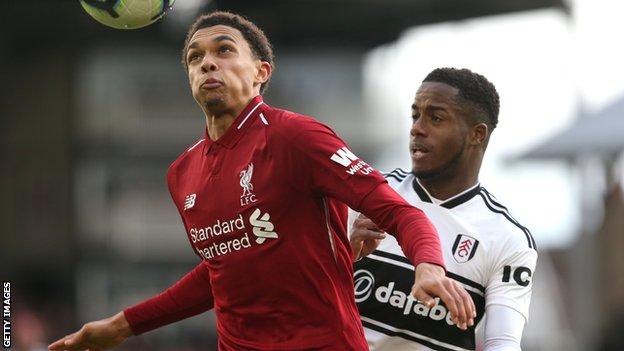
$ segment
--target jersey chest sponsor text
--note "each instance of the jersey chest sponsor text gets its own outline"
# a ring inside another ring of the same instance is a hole
[[[231,218],[219,219],[215,222],[209,225],[202,227],[190,227],[188,234],[190,239],[197,251],[205,260],[209,260],[215,257],[221,256],[253,247],[255,245],[262,245],[268,240],[277,239],[279,236],[268,212],[262,212],[259,208],[255,208],[249,216],[245,216],[241,213],[237,217]]]
[[[414,275],[413,268],[407,268],[404,259],[393,264],[391,259],[384,257],[380,260],[367,257],[356,263],[354,279],[355,296],[364,326],[390,336],[397,336],[411,341],[415,341],[436,350],[447,350],[459,348],[467,350],[475,350],[474,326],[465,331],[458,329],[452,321],[452,317],[444,304],[436,297],[434,307],[429,308],[412,297],[410,293]],[[477,307],[477,324],[483,316],[485,307],[484,293],[476,289],[467,290]]]

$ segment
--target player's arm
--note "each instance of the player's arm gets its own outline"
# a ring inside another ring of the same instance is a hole
[[[526,321],[524,316],[519,312],[512,308],[504,305],[491,305],[486,308],[485,334],[484,347],[484,351],[521,351],[520,343],[524,326]]]
[[[532,288],[532,278],[535,271],[537,259],[537,253],[534,248],[529,247],[524,233],[500,233],[510,239],[503,243],[499,250],[503,255],[490,255],[499,261],[491,264],[492,269],[490,278],[486,288],[486,294],[485,351],[514,351],[521,350],[520,343],[524,327],[527,322]]]
[[[175,284],[161,293],[134,306],[128,308],[112,317],[103,320],[87,323],[77,332],[60,339],[49,345],[49,349],[56,351],[100,350],[111,348],[120,344],[132,335],[137,335],[198,314],[213,308],[213,300],[208,270],[205,264],[201,263]]]
[[[295,120],[282,131],[284,137],[290,140],[290,148],[285,148],[285,163],[290,164],[297,170],[298,184],[319,194],[334,198],[367,215],[385,231],[394,235],[404,251],[415,267],[415,281],[413,293],[416,298],[431,306],[434,302],[433,296],[439,296],[455,317],[457,325],[464,329],[473,323],[473,319],[476,315],[474,305],[467,292],[452,280],[445,277],[444,263],[437,232],[424,213],[408,204],[392,190],[380,173],[351,153],[344,142],[329,128],[315,121],[303,117]]]
[[[170,324],[191,317],[208,310],[213,307],[213,298],[208,267],[202,262],[175,284],[163,292],[149,299],[129,308],[125,309],[124,313],[131,327],[133,334],[138,335],[165,325]]]

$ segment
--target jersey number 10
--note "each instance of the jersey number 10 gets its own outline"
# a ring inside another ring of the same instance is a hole
[[[532,272],[528,267],[520,266],[513,269],[513,278],[516,283],[522,286],[528,286],[530,283],[530,277],[532,276]],[[509,282],[512,275],[512,267],[508,265],[504,267],[502,282]]]

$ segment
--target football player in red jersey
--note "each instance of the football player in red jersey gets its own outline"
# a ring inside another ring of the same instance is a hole
[[[446,276],[437,232],[423,212],[406,203],[388,185],[383,176],[351,152],[343,141],[328,127],[306,116],[268,106],[260,95],[267,86],[273,67],[272,47],[262,31],[241,16],[224,12],[215,12],[198,18],[189,30],[183,52],[183,64],[187,72],[193,96],[205,114],[206,128],[204,137],[194,143],[173,162],[167,174],[169,190],[181,216],[191,246],[202,262],[169,289],[108,319],[85,324],[80,330],[51,344],[50,350],[98,350],[116,346],[132,335],[136,335],[215,308],[220,350],[366,350],[367,346],[354,298],[352,261],[353,255],[346,231],[347,205],[367,215],[388,233],[393,233],[415,268],[414,296],[425,304],[433,304],[434,296],[443,299],[460,329],[472,325],[476,309],[465,290]]]

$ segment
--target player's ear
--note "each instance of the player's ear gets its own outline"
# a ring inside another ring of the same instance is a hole
[[[485,145],[487,142],[488,131],[489,129],[486,123],[477,123],[472,127],[470,135],[470,144],[475,145]]]
[[[261,84],[267,82],[272,72],[272,68],[271,64],[265,61],[258,60],[256,66],[256,83]]]

